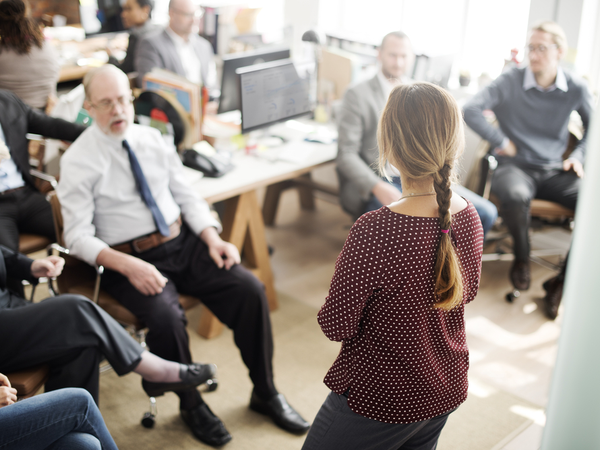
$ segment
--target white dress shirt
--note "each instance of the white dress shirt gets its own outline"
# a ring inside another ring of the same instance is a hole
[[[138,159],[153,196],[167,223],[172,224],[181,214],[184,221],[194,233],[199,234],[208,227],[214,227],[220,232],[220,224],[211,214],[207,203],[190,188],[184,177],[181,161],[174,149],[165,144],[158,130],[149,127],[133,124],[129,126],[124,138],[119,139],[106,135],[93,123],[71,146],[61,159],[60,181],[57,190],[63,213],[65,242],[73,254],[92,265],[96,264],[97,256],[104,248],[156,232],[156,227],[150,210],[144,202],[136,186],[127,152],[122,145],[122,139],[127,140]]]
[[[191,82],[201,84],[201,63],[190,40],[186,41],[168,27],[166,27],[166,32],[173,41],[175,45],[187,79]]]
[[[551,92],[556,89],[560,89],[564,92],[568,92],[568,86],[564,72],[561,67],[558,67],[556,76],[555,81],[553,84],[545,88],[538,84],[533,73],[529,67],[526,67],[524,76],[523,87],[524,91],[534,88],[542,92]]]
[[[21,173],[12,158],[4,159],[0,159],[0,192],[24,186],[25,182]],[[0,124],[0,142],[5,143],[5,138],[3,130]]]

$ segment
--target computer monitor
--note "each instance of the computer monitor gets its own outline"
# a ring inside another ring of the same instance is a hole
[[[238,69],[242,119],[241,133],[267,127],[276,123],[310,114],[315,110],[317,96],[316,81],[316,61],[294,62],[290,60],[284,60]]]
[[[290,58],[290,48],[280,46],[260,49],[247,52],[231,54],[223,57],[221,92],[218,113],[222,113],[235,110],[240,110],[240,103],[238,81],[236,70],[240,68],[262,63]]]
[[[427,81],[447,89],[450,76],[455,57],[454,55],[446,55],[430,56],[422,54],[417,56],[414,64],[412,78],[417,81]]]

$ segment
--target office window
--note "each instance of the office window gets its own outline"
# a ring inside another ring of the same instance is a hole
[[[357,40],[370,43],[378,43],[387,32],[400,29],[409,35],[417,51],[432,55],[456,54],[455,70],[468,69],[474,78],[485,72],[494,77],[500,74],[505,58],[509,58],[511,48],[524,48],[526,40],[530,0],[374,0],[324,0],[319,3],[319,25],[323,30],[356,37]]]

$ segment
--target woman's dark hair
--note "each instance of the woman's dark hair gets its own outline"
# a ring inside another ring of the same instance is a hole
[[[41,48],[44,41],[43,35],[39,26],[28,14],[29,9],[23,0],[4,0],[0,2],[0,52],[4,49],[12,49],[21,54],[25,54],[30,52],[32,45]]]
[[[148,16],[151,17],[152,12],[154,4],[154,1],[152,0],[136,0],[136,1],[141,8],[143,8],[147,6],[149,7],[149,12]]]

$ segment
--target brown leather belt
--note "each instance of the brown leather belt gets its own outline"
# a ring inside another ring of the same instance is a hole
[[[25,185],[23,186],[11,189],[8,189],[0,192],[0,196],[3,196],[8,194],[13,193],[20,190],[25,188],[26,187]]]
[[[182,221],[180,216],[169,228],[170,232],[169,236],[163,236],[158,232],[142,237],[133,240],[128,242],[112,246],[110,247],[113,249],[125,253],[130,254],[134,252],[141,253],[159,246],[175,238],[180,234]]]

